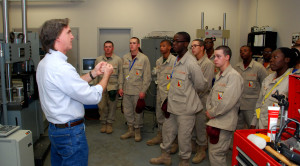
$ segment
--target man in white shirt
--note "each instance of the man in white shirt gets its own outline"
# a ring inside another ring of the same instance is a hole
[[[74,37],[68,24],[70,19],[66,18],[67,19],[54,19],[46,21],[41,27],[40,38],[43,48],[46,53],[45,57],[40,62],[38,66],[36,75],[42,109],[49,123],[48,131],[51,144],[51,165],[88,165],[88,147],[84,129],[84,109],[83,104],[97,104],[101,100],[103,90],[106,88],[109,77],[113,71],[113,67],[111,65],[104,62],[100,63],[90,72],[80,77],[73,66],[67,62],[67,58],[66,54],[68,50],[72,49],[72,41]],[[103,79],[96,85],[90,87],[88,83],[101,74],[103,74]]]

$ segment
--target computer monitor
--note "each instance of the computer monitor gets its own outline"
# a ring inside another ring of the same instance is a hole
[[[83,58],[82,61],[82,73],[87,73],[93,69],[94,67],[96,58]]]

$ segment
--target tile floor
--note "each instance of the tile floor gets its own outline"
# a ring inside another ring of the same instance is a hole
[[[86,134],[89,146],[89,166],[152,166],[149,162],[150,158],[156,157],[160,155],[160,149],[158,145],[154,146],[147,146],[146,141],[150,139],[156,135],[156,127],[153,128],[154,124],[153,120],[154,116],[152,112],[146,111],[144,114],[144,126],[142,130],[142,136],[143,140],[140,142],[135,142],[133,138],[125,140],[121,140],[119,136],[127,131],[127,127],[124,123],[126,122],[119,108],[117,111],[116,121],[113,125],[114,132],[111,134],[100,133],[100,124],[99,120],[86,120]],[[179,156],[175,153],[172,157],[172,165],[178,165],[179,161]],[[198,164],[192,164],[190,160],[191,166],[206,166],[210,165],[207,157],[202,163]],[[44,162],[44,166],[50,166],[50,153],[48,153],[46,158]],[[231,150],[229,154],[228,152],[227,161],[228,165],[231,165]],[[195,155],[193,153],[192,157]]]

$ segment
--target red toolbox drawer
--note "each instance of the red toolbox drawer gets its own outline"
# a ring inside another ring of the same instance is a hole
[[[282,166],[272,158],[266,153],[262,150],[260,149],[250,141],[247,138],[248,135],[251,134],[259,133],[266,134],[268,130],[264,129],[255,129],[251,130],[237,130],[234,134],[234,138],[232,156],[232,166],[245,165],[250,165],[244,163],[240,160],[241,158],[237,155],[241,155],[248,160],[251,164],[251,165],[264,166]]]

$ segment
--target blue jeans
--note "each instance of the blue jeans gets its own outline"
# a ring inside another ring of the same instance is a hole
[[[88,146],[84,127],[85,129],[84,123],[71,127],[62,128],[58,128],[54,125],[50,123],[49,122],[49,126],[48,130],[49,136],[51,143],[51,165],[54,166],[87,166],[88,164]],[[73,120],[76,121],[78,120]],[[69,121],[72,122],[74,121]]]

